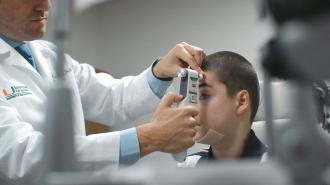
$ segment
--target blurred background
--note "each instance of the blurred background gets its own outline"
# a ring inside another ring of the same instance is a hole
[[[270,38],[273,33],[273,28],[269,21],[260,18],[260,10],[261,4],[259,0],[143,0],[112,0],[97,5],[74,14],[72,22],[71,49],[70,53],[74,58],[82,63],[88,63],[99,69],[105,70],[115,77],[119,78],[126,75],[134,75],[139,73],[145,69],[157,58],[163,56],[173,47],[178,43],[184,41],[202,48],[209,54],[221,50],[231,50],[240,53],[257,67],[259,67],[260,53],[260,47]],[[47,39],[52,39],[52,33],[48,31]],[[84,8],[84,0],[81,0],[82,4],[79,6]]]

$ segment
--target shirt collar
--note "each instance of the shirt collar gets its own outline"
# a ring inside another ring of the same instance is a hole
[[[255,134],[255,132],[251,129],[248,136],[247,140],[244,146],[243,151],[240,157],[241,159],[250,158],[260,158],[261,160],[262,155],[267,151],[267,147],[259,140]],[[213,160],[214,158],[212,150],[212,147],[210,146],[209,150],[207,154],[209,155],[203,157],[207,158],[209,160]]]
[[[0,34],[0,38],[2,39],[8,44],[12,47],[15,48],[23,43],[24,42],[16,42],[16,41],[5,36]]]

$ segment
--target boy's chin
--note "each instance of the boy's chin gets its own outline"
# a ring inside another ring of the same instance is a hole
[[[219,142],[223,139],[224,135],[224,134],[218,132],[212,129],[207,129],[209,130],[205,133],[207,134],[202,134],[200,135],[196,134],[195,141],[199,143],[210,145],[211,145],[215,144]]]

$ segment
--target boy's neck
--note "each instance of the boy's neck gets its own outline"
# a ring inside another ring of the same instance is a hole
[[[236,133],[235,131],[235,135],[229,136],[225,136],[220,142],[216,144],[211,146],[212,148],[212,153],[215,159],[239,159],[242,153],[247,139],[248,139],[249,133],[251,129],[250,125],[248,124],[243,124],[245,125],[249,125],[248,127],[242,127],[238,129]]]

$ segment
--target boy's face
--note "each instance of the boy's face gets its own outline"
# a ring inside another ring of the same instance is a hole
[[[235,98],[228,97],[227,88],[223,83],[219,82],[216,75],[212,71],[207,71],[203,79],[200,84],[200,92],[199,111],[198,120],[200,124],[196,137],[198,139],[204,136],[208,130],[208,129],[212,129],[222,134],[227,138],[234,134],[235,129],[236,130],[237,126]]]

